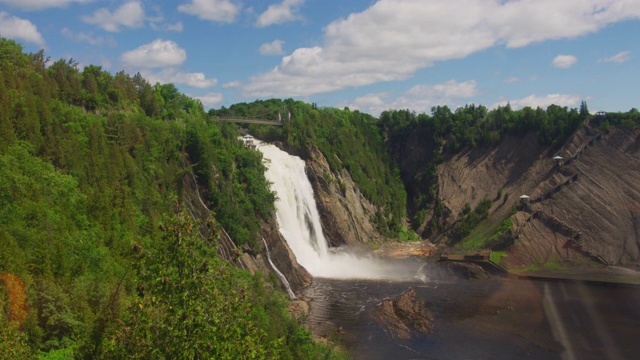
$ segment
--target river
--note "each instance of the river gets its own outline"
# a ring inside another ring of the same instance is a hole
[[[304,292],[304,296],[311,299],[307,322],[317,335],[333,337],[339,340],[352,357],[358,359],[537,359],[640,359],[640,288],[611,286],[559,281],[555,282],[496,278],[465,280],[439,271],[436,265],[415,261],[389,261],[368,255],[352,253],[347,249],[331,249],[324,238],[311,186],[305,174],[304,161],[271,145],[258,143],[258,149],[263,152],[268,168],[266,175],[278,197],[276,208],[280,230],[299,262],[314,277],[313,282]],[[371,315],[371,311],[384,299],[397,296],[414,287],[418,298],[424,301],[435,322],[431,332],[405,341],[394,340]]]
[[[640,289],[631,287],[617,287],[569,282],[546,282],[499,278],[474,280],[452,279],[448,281],[410,282],[347,280],[315,278],[311,286],[304,291],[305,295],[312,299],[308,324],[323,336],[336,336],[354,359],[596,359],[640,359]],[[416,289],[418,298],[425,301],[428,311],[433,315],[434,323],[431,333],[407,341],[394,340],[371,315],[371,311],[384,299],[397,296],[412,287]]]

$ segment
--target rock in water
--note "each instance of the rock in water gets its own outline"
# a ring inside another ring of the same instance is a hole
[[[451,277],[452,276],[463,279],[480,279],[489,277],[485,270],[480,266],[476,264],[464,262],[438,262],[439,267],[445,269]]]
[[[397,297],[392,299],[386,299],[373,310],[373,315],[385,328],[394,339],[408,339],[421,334],[426,334],[431,330],[433,321],[432,315],[428,311],[426,305],[426,301],[416,299],[416,290],[413,288]]]

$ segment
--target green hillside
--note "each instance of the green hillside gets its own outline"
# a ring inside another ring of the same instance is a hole
[[[257,243],[260,219],[270,218],[275,196],[269,191],[259,153],[245,149],[238,140],[235,125],[212,123],[199,102],[179,93],[174,85],[151,85],[138,74],[131,76],[121,71],[113,75],[97,66],[87,66],[80,70],[74,60],[49,62],[44,53],[26,54],[18,43],[0,38],[0,279],[0,358],[221,358],[311,358],[336,356],[330,348],[314,344],[309,333],[287,314],[285,296],[261,280],[219,259],[215,252],[217,229],[222,225],[238,245]],[[207,225],[212,229],[210,238],[203,238],[197,231],[201,219],[194,218],[182,207],[183,177],[194,172],[213,217]]]

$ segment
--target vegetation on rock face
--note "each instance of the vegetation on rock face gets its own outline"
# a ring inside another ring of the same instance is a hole
[[[274,118],[280,111],[282,119],[286,119],[286,114],[291,112],[291,119],[280,129],[256,126],[250,128],[254,135],[262,138],[283,140],[292,150],[305,156],[308,146],[315,146],[321,150],[333,171],[337,172],[346,169],[364,196],[372,202],[380,210],[371,217],[381,233],[395,238],[404,227],[404,222],[407,197],[397,168],[388,154],[377,120],[370,115],[347,109],[319,108],[314,105],[288,99],[283,101],[277,100],[257,101],[250,104],[236,104],[227,109],[213,110],[209,114],[216,116],[230,115],[252,117],[263,117]]]
[[[413,229],[423,228],[421,235],[427,237],[444,232],[443,217],[451,215],[444,212],[438,200],[437,166],[442,163],[444,157],[457,153],[464,148],[486,147],[498,145],[506,135],[521,136],[533,132],[542,144],[554,147],[558,147],[590,117],[586,103],[583,101],[579,109],[550,105],[547,109],[526,107],[520,110],[512,110],[509,105],[489,111],[485,106],[469,105],[452,111],[446,106],[433,107],[430,115],[422,113],[417,114],[408,110],[393,110],[383,112],[380,117],[380,124],[384,130],[389,150],[396,162],[400,163],[401,173],[408,196],[408,211]],[[637,128],[640,124],[640,113],[636,108],[626,113],[608,113],[604,116],[591,116],[592,126],[608,127],[613,124],[627,128]],[[467,229],[469,222],[467,218],[460,218],[452,236],[460,241],[460,234],[468,233]],[[414,154],[417,147],[422,149],[423,153]],[[408,143],[416,145],[408,149]]]
[[[170,358],[195,356],[223,358],[243,353],[246,358],[312,358],[333,356],[332,349],[314,344],[308,333],[286,314],[284,295],[264,285],[263,281],[218,259],[214,241],[192,234],[197,225],[182,210],[183,176],[196,175],[203,197],[216,219],[238,244],[256,242],[260,220],[270,217],[275,197],[268,187],[259,153],[245,148],[238,139],[235,127],[210,121],[199,102],[179,93],[173,84],[151,85],[138,74],[132,77],[122,72],[113,75],[91,64],[80,71],[73,60],[59,60],[46,67],[45,53],[25,54],[19,44],[0,37],[0,225],[0,358],[14,359],[39,357],[64,358]],[[26,316],[18,321],[13,314],[16,302],[15,278],[20,279],[26,294]]]

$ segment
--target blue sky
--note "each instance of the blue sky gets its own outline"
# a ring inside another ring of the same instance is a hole
[[[513,108],[556,105],[576,107],[585,99],[591,111],[626,111],[640,105],[640,0],[219,0],[147,1],[143,0],[0,0],[0,36],[15,39],[30,53],[44,48],[51,59],[72,58],[82,65],[95,64],[112,73],[123,70],[133,75],[138,71],[152,82],[172,82],[183,92],[201,100],[207,109],[260,99],[290,97],[324,106],[357,109],[375,116],[386,109],[407,109],[428,113],[433,105],[447,105],[453,108],[472,103],[493,107],[510,103]]]

